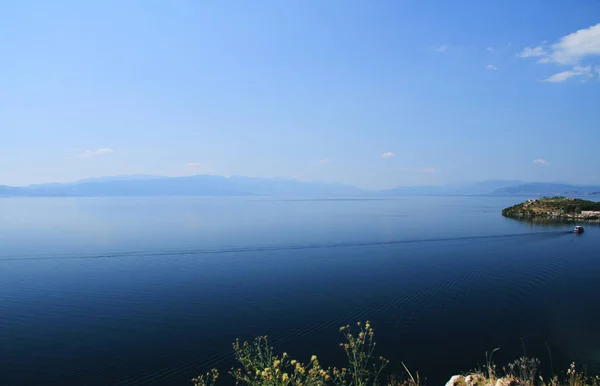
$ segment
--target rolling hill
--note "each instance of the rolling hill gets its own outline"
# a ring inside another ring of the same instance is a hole
[[[398,187],[386,190],[374,191],[365,190],[354,186],[335,183],[307,182],[290,179],[276,178],[228,177],[209,175],[200,175],[185,177],[169,177],[145,175],[92,178],[69,183],[57,183],[41,184],[19,187],[0,185],[0,197],[68,197],[121,196],[284,196],[307,197],[390,197],[413,196],[499,196],[537,197],[561,195],[571,196],[600,195],[600,186],[581,186],[552,183],[525,183],[521,181],[503,180],[493,180],[470,183],[452,184],[437,186],[418,186]]]

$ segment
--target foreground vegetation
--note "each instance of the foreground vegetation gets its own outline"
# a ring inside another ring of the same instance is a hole
[[[503,216],[517,218],[548,218],[552,217],[564,219],[579,219],[585,217],[589,217],[589,219],[596,219],[598,216],[582,216],[581,211],[600,211],[600,202],[596,202],[580,199],[557,196],[555,197],[547,197],[534,200],[530,200],[501,210]]]
[[[253,343],[236,341],[233,345],[235,355],[240,367],[232,369],[229,374],[239,385],[262,386],[375,386],[379,385],[396,386],[424,386],[418,373],[413,374],[402,364],[405,374],[401,379],[395,376],[383,376],[383,370],[390,364],[386,359],[375,355],[374,330],[368,322],[357,324],[358,330],[354,333],[350,326],[340,328],[345,340],[340,346],[345,352],[348,362],[345,368],[323,367],[314,354],[306,364],[290,357],[285,353],[277,355],[269,345],[266,336],[256,338]],[[574,363],[560,376],[554,374],[546,380],[538,371],[540,362],[534,358],[523,357],[510,364],[500,372],[492,362],[493,351],[486,361],[486,368],[466,374],[453,376],[445,386],[600,386],[600,377],[590,377],[583,371],[577,369]],[[219,372],[215,369],[192,380],[195,386],[215,386],[219,378]]]

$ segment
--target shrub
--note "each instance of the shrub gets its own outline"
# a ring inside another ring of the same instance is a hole
[[[374,331],[368,320],[365,324],[357,323],[358,331],[354,334],[350,325],[340,328],[345,340],[340,346],[346,354],[348,366],[340,368],[333,367],[323,368],[315,354],[305,363],[290,358],[286,352],[278,356],[269,344],[266,336],[257,337],[252,343],[247,342],[241,343],[237,339],[233,346],[235,357],[241,367],[231,369],[230,374],[238,385],[259,386],[372,386],[384,385],[391,386],[422,386],[418,372],[414,378],[408,369],[402,364],[409,378],[401,379],[393,376],[382,383],[382,370],[390,363],[382,357],[375,359],[375,350]],[[577,370],[573,362],[562,379],[554,375],[546,381],[539,373],[539,359],[523,357],[509,364],[503,377],[498,375],[492,358],[496,348],[486,360],[486,371],[471,372],[467,377],[459,376],[452,377],[451,385],[462,385],[495,386],[502,385],[525,386],[600,386],[600,377],[590,377],[584,372]],[[194,386],[215,386],[219,376],[218,370],[214,369],[192,380]]]

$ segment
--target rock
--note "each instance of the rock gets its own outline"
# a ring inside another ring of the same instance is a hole
[[[486,381],[485,377],[483,375],[479,374],[472,374],[468,376],[465,379],[466,386],[484,386]]]
[[[498,379],[495,386],[524,386],[524,383],[521,382],[513,378],[501,378],[499,379]]]
[[[456,376],[451,377],[451,379],[447,382],[445,386],[466,386],[465,379],[463,376],[459,375],[454,375]]]

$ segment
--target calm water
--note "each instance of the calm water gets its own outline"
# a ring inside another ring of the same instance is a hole
[[[247,198],[154,198],[0,199],[0,385],[78,384],[95,385],[189,384],[189,378],[211,367],[231,368],[231,341],[267,334],[276,348],[304,360],[317,353],[325,364],[341,364],[339,325],[369,319],[375,327],[379,353],[391,359],[399,372],[400,361],[428,378],[430,385],[442,384],[451,374],[485,363],[485,352],[500,347],[494,358],[501,363],[523,354],[523,339],[527,353],[549,362],[546,341],[551,349],[555,369],[573,360],[586,363],[591,371],[600,371],[600,306],[600,227],[591,224],[581,236],[571,234],[572,225],[546,226],[526,224],[501,217],[499,211],[521,199],[434,197],[381,200],[282,200]]]

